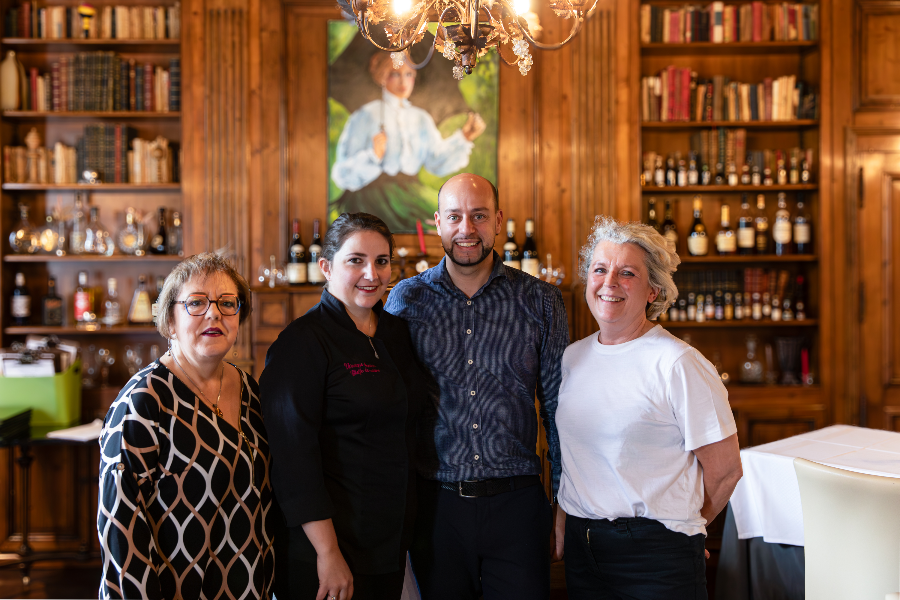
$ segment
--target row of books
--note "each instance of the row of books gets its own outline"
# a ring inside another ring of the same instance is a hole
[[[641,78],[641,112],[643,121],[789,121],[799,119],[818,119],[819,97],[809,86],[792,75],[775,78],[765,78],[761,83],[745,83],[733,81],[722,75],[716,75],[711,78],[699,79],[697,73],[689,68],[669,66],[657,75]]]
[[[29,0],[7,10],[4,23],[4,37],[47,39],[161,40],[180,38],[180,2],[170,6],[104,6],[98,9],[96,16],[90,18],[85,30],[83,17],[75,6],[55,6],[38,7],[34,0]]]
[[[83,182],[85,172],[92,172],[96,174],[92,183],[128,183],[139,184],[175,182],[179,180],[179,154],[177,146],[162,136],[149,140],[140,139],[129,125],[119,124],[84,125],[84,133],[74,149],[58,142],[51,148],[37,148],[31,151],[22,146],[3,146],[4,181],[8,183],[65,184]]]
[[[37,68],[30,68],[28,80],[20,86],[20,109],[27,110],[61,112],[82,111],[144,111],[167,112],[180,110],[180,58],[169,58],[169,68],[151,64],[139,64],[133,59],[123,57],[110,52],[92,52],[62,57],[51,64],[51,73],[39,74]],[[23,66],[19,73],[26,72]]]
[[[716,43],[817,40],[819,31],[819,8],[817,4],[805,4],[783,2],[772,4],[756,1],[744,4],[726,4],[720,0],[707,5],[687,4],[679,8],[669,8],[647,4],[642,5],[640,11],[640,35],[642,43],[677,43],[710,42]]]

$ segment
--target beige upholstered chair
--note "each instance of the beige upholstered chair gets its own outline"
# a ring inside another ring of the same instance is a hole
[[[798,479],[803,516],[805,544],[805,592],[807,600],[881,600],[897,591],[900,584],[900,479],[861,474],[796,458],[794,464]]]

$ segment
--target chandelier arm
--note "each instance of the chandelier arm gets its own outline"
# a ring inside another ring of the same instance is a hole
[[[415,42],[415,36],[407,43],[398,48],[384,47],[377,43],[371,36],[368,30],[368,21],[364,15],[362,21],[363,25],[363,29],[361,32],[364,37],[377,48],[384,51],[393,52],[401,52],[411,47]]]
[[[527,26],[527,21],[523,24],[523,17],[517,14],[517,13],[507,0],[494,0],[498,3],[513,16],[523,35],[530,43],[539,49],[544,50],[556,50],[561,48],[574,38],[580,31],[584,20],[592,15],[599,3],[599,0],[595,0],[589,10],[585,12],[584,16],[581,18],[576,17],[576,20],[567,38],[561,42],[554,44],[544,44],[536,40],[530,33]]]
[[[421,63],[413,63],[410,56],[410,66],[417,71],[427,65],[430,61],[434,53],[437,37],[435,34],[427,56]],[[441,14],[437,23],[437,27],[442,28],[443,26],[443,21],[448,11],[453,10],[458,10],[453,6],[447,6]]]

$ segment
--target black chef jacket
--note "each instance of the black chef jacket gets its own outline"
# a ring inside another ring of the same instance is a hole
[[[275,542],[280,549],[290,548],[290,558],[315,563],[317,554],[300,526],[306,522],[332,518],[342,556],[355,574],[375,574],[393,572],[405,565],[405,554],[410,545],[415,512],[415,451],[416,419],[425,397],[426,374],[417,363],[407,325],[403,320],[382,310],[381,301],[374,307],[379,321],[372,341],[356,327],[340,301],[324,289],[320,302],[284,329],[268,351],[265,368],[260,379],[260,398],[272,455],[271,478],[276,500],[283,514],[283,527],[275,536],[288,536],[289,544]]]

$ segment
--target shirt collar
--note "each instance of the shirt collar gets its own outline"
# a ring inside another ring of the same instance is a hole
[[[438,283],[442,285],[451,292],[462,293],[452,280],[446,266],[447,257],[445,256],[438,265],[426,272],[429,281],[433,283]],[[490,275],[486,283],[472,296],[475,297],[479,295],[496,279],[500,277],[508,279],[507,266],[503,264],[498,252],[492,251],[493,267]]]
[[[328,314],[341,326],[351,331],[358,331],[358,329],[346,310],[343,303],[329,292],[327,289],[323,289],[320,302]],[[373,308],[377,316],[380,317],[383,307],[382,301],[380,299]],[[377,326],[376,329],[376,336],[372,336],[377,338]]]
[[[383,88],[382,100],[389,106],[396,108],[407,108],[411,105],[408,99],[403,99],[396,96],[392,94],[385,88]]]

